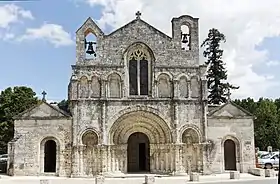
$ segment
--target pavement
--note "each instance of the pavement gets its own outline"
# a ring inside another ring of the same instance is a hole
[[[229,179],[229,173],[225,173],[223,174],[212,175],[204,176],[200,176],[199,182],[190,182],[188,176],[174,176],[164,177],[166,176],[161,177],[159,176],[155,177],[155,184],[177,184],[196,183],[207,184],[205,183],[219,184],[223,183],[236,184],[277,184],[277,177],[267,178],[258,176],[254,176],[249,174],[243,173],[240,174],[240,179]],[[41,176],[37,177],[27,176],[23,176],[19,177],[19,176],[12,177],[4,175],[0,175],[0,184],[19,184],[17,183],[26,184],[78,184],[95,184],[95,178],[67,178],[59,177]],[[144,174],[139,175],[127,176],[123,178],[105,178],[104,184],[144,184]]]

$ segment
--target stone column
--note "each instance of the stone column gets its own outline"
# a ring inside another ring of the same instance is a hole
[[[111,146],[107,146],[107,172],[111,172]]]
[[[209,163],[210,156],[206,148],[207,145],[205,144],[201,146],[205,147],[203,149],[203,155],[202,153],[203,157],[203,174],[206,175],[207,175],[211,174],[210,169],[210,161]]]
[[[156,163],[155,161],[156,167],[156,172],[159,172],[160,170],[160,157],[159,159],[160,155],[160,150],[157,150],[156,155],[156,161],[155,159]]]
[[[178,143],[180,142],[179,139],[180,135],[179,137],[179,131],[178,127],[179,121],[179,115],[178,117],[179,113],[179,110],[178,103],[175,102],[174,104],[175,112],[174,117],[175,115],[174,120],[174,124],[173,129],[174,127],[173,132],[173,140],[176,140],[172,142]]]
[[[175,148],[174,152],[175,151],[174,163],[175,161],[175,168],[174,169],[176,174],[180,169],[180,153],[178,152],[180,152],[179,148],[179,144],[176,144],[174,148]]]
[[[123,174],[124,173],[126,169],[125,168],[126,154],[126,152],[127,146],[123,145],[121,146],[121,150],[120,165],[120,170]]]
[[[150,154],[149,152],[150,156],[150,170],[151,172],[155,172],[155,152],[154,145],[152,144],[150,144]]]
[[[87,92],[87,98],[91,98],[92,94],[92,89],[93,91],[92,87],[92,83],[91,78],[89,81],[88,79],[88,84],[87,89],[88,87]]]
[[[72,162],[72,170],[71,177],[78,177],[79,175],[79,157],[78,146],[74,145],[72,149],[73,149]]]
[[[208,96],[207,81],[207,79],[204,79],[201,81],[202,83],[201,87],[202,85],[202,90],[201,88],[202,92],[202,100],[207,100]]]
[[[184,173],[182,162],[182,145],[180,144],[176,144],[175,147],[175,156],[174,160],[175,164],[174,172],[175,170],[175,175],[182,175],[180,174]]]
[[[109,90],[110,92],[109,85],[107,78],[106,81],[105,79],[103,83],[104,85],[104,97],[109,97],[110,96],[109,93],[110,93]]]
[[[79,152],[79,175],[82,176],[84,175],[84,155],[85,145],[80,145],[78,146]]]
[[[101,91],[101,95],[100,93],[101,98],[105,98],[107,94],[106,93],[106,80],[102,80],[101,78],[101,87],[100,85]]]
[[[154,93],[153,96],[157,98],[158,98],[158,83],[157,79],[155,80],[154,81],[154,91],[153,89]]]
[[[103,173],[107,171],[107,166],[108,168],[107,161],[107,146],[105,145],[101,145],[100,147],[101,155],[100,153],[101,159],[101,165],[100,163],[101,167],[101,172]]]
[[[174,92],[174,97],[175,99],[179,98],[179,86],[178,88],[179,84],[178,86],[179,82],[178,80],[174,80],[174,85],[173,83],[174,87],[174,89],[173,87],[174,91],[173,94]]]
[[[111,162],[112,166],[111,171],[114,172],[115,172],[116,168],[115,170],[115,161],[116,163],[115,154],[115,146],[111,149],[112,155],[111,153],[112,160],[112,164]]]
[[[125,93],[125,84],[123,79],[122,78],[120,85],[120,96],[121,98],[124,97]]]
[[[103,101],[102,106],[101,122],[102,126],[102,131],[103,129],[102,135],[103,133],[102,138],[102,144],[107,145],[108,140],[107,139],[107,128],[106,113],[107,113],[106,110],[106,102]]]
[[[192,92],[191,86],[191,82],[189,81],[187,81],[187,85],[188,95],[188,99],[192,98],[191,97],[191,90]]]

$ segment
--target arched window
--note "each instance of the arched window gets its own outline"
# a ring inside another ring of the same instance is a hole
[[[144,96],[149,95],[150,87],[151,65],[150,67],[151,59],[151,58],[149,54],[146,49],[142,48],[142,46],[136,46],[128,55],[128,59],[129,89],[129,95],[138,96],[142,95]]]

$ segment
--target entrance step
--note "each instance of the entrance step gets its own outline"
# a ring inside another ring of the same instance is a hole
[[[171,175],[165,174],[154,174],[148,173],[150,174],[145,173],[141,173],[137,174],[139,173],[131,174],[125,174],[121,173],[119,174],[113,173],[111,174],[107,173],[103,175],[107,178],[145,178],[145,176],[151,176],[159,178],[164,177],[171,177]]]

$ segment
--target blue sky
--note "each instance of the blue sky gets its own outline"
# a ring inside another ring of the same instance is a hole
[[[60,47],[56,48],[48,42],[43,40],[27,41],[23,43],[18,43],[12,40],[13,41],[4,41],[0,42],[2,70],[0,74],[0,89],[5,89],[6,87],[18,85],[26,85],[31,87],[39,96],[44,89],[48,93],[46,96],[52,100],[59,100],[67,98],[67,88],[71,72],[71,65],[75,64],[75,45]],[[21,25],[18,25],[14,28],[18,34],[23,34],[27,26],[28,27],[35,28],[41,26],[44,22],[62,25],[67,32],[69,32],[74,40],[75,36],[75,32],[89,16],[96,18],[100,17],[100,8],[91,8],[86,4],[82,3],[78,5],[70,1],[43,0],[41,1],[24,2],[14,3],[14,4],[22,7],[27,10],[30,10],[35,19],[28,21]],[[8,4],[6,3],[0,3],[0,7],[3,4]]]
[[[183,14],[189,14],[200,19],[200,40],[205,37],[209,28],[216,27],[226,34],[228,40],[225,46],[225,54],[224,59],[227,63],[229,74],[229,80],[235,84],[241,86],[240,90],[233,93],[236,98],[251,96],[257,98],[261,96],[276,98],[280,93],[280,75],[278,71],[280,58],[280,26],[280,14],[276,4],[280,0],[271,0],[271,4],[258,3],[248,0],[247,4],[242,5],[237,1],[231,4],[215,1],[218,7],[223,5],[223,8],[209,10],[207,3],[197,0],[191,0],[187,2],[183,0],[177,0],[177,4],[171,7],[168,0],[157,1],[137,0],[65,0],[61,1],[53,0],[37,0],[39,1],[19,2],[14,3],[6,2],[0,2],[0,44],[1,54],[0,91],[11,86],[23,85],[31,87],[40,97],[43,90],[47,91],[47,100],[58,101],[67,98],[67,88],[71,72],[71,65],[75,64],[75,32],[89,16],[96,20],[105,33],[109,32],[133,19],[136,11],[141,10],[143,19],[169,35],[171,27],[170,20]],[[21,16],[14,17],[15,12],[8,14],[3,14],[3,7],[12,4],[32,14],[32,18],[25,13]],[[27,34],[26,29],[40,29],[44,25],[50,25],[49,31],[35,35]],[[51,35],[47,35],[50,30],[57,30]],[[13,35],[10,39],[4,39],[7,35]],[[167,11],[157,11],[161,8]],[[11,20],[5,17],[11,16]],[[266,30],[265,26],[270,26]]]

